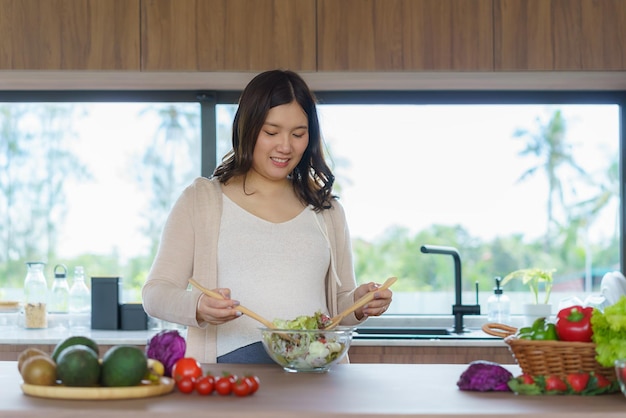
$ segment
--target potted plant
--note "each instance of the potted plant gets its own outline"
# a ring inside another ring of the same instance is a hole
[[[502,286],[513,280],[521,280],[523,284],[528,286],[533,296],[534,303],[523,304],[523,312],[525,316],[525,325],[530,325],[538,318],[544,317],[549,318],[552,313],[552,307],[549,302],[553,283],[553,274],[555,269],[528,268],[514,271],[506,275],[501,282]],[[543,284],[544,298],[540,300],[540,288]]]

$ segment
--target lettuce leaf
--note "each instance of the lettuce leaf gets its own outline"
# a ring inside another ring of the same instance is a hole
[[[326,317],[321,311],[317,311],[313,316],[309,316],[303,315],[291,320],[276,319],[272,321],[275,326],[279,329],[300,330],[314,330],[324,328],[320,325],[322,325]]]
[[[592,338],[596,345],[596,359],[601,366],[610,367],[614,366],[614,361],[620,358],[626,358],[626,296],[622,296],[616,303],[605,308],[603,312],[599,310],[594,310],[591,320],[593,334]]]

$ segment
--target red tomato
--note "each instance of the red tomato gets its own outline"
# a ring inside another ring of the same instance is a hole
[[[611,385],[611,383],[607,378],[602,375],[598,374],[593,375],[596,377],[597,381],[597,387],[600,388],[604,388],[610,385]]]
[[[525,373],[521,375],[521,377],[523,384],[534,384],[535,382],[534,378],[530,375]]]
[[[178,380],[176,383],[178,390],[182,393],[187,393],[185,394],[191,393],[194,389],[194,380],[192,377],[186,376]]]
[[[180,359],[173,365],[172,370],[172,376],[176,382],[177,381],[184,377],[190,377],[194,380],[202,376],[203,372],[201,366],[199,362],[193,358],[189,357],[185,357]]]
[[[567,391],[567,387],[566,383],[557,376],[552,375],[552,376],[547,377],[545,382],[546,384],[546,391],[550,391],[563,392]]]
[[[258,389],[260,384],[260,380],[257,376],[253,375],[249,375],[244,377],[244,379],[248,384],[250,387],[250,394],[251,394],[255,393]]]
[[[210,375],[205,375],[207,376],[203,376],[196,380],[195,384],[195,388],[197,392],[201,395],[209,395],[214,391],[215,387],[215,381],[214,377]]]
[[[251,388],[250,386],[245,379],[237,379],[235,383],[232,384],[232,392],[237,396],[242,397],[247,396],[251,394]]]
[[[232,391],[233,383],[231,380],[230,376],[222,376],[215,381],[215,391],[219,394],[223,396],[225,396],[229,395]]]
[[[582,392],[586,388],[590,378],[590,374],[582,372],[580,373],[571,373],[566,376],[567,382],[574,392]]]

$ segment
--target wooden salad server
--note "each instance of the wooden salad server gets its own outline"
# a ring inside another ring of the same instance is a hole
[[[268,328],[276,329],[276,326],[270,321],[266,319],[258,314],[243,306],[239,305],[239,306],[234,307],[234,309],[256,320]],[[190,278],[188,282],[202,292],[208,296],[217,299],[225,299],[222,295],[206,288],[201,285],[196,281],[194,279]]]
[[[374,295],[377,291],[387,289],[397,281],[397,277],[391,277],[386,280],[382,286],[373,291],[369,292],[354,303],[353,305],[337,315],[331,318],[331,321],[329,325],[324,328],[326,329],[332,329],[336,327],[341,321],[345,317],[374,299]]]

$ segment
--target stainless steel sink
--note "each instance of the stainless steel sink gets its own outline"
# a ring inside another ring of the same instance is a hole
[[[490,336],[479,330],[470,331],[462,333],[454,333],[451,329],[434,327],[357,327],[353,335],[353,339],[446,339],[465,340],[469,339],[476,340],[486,340],[499,339],[499,337]]]

